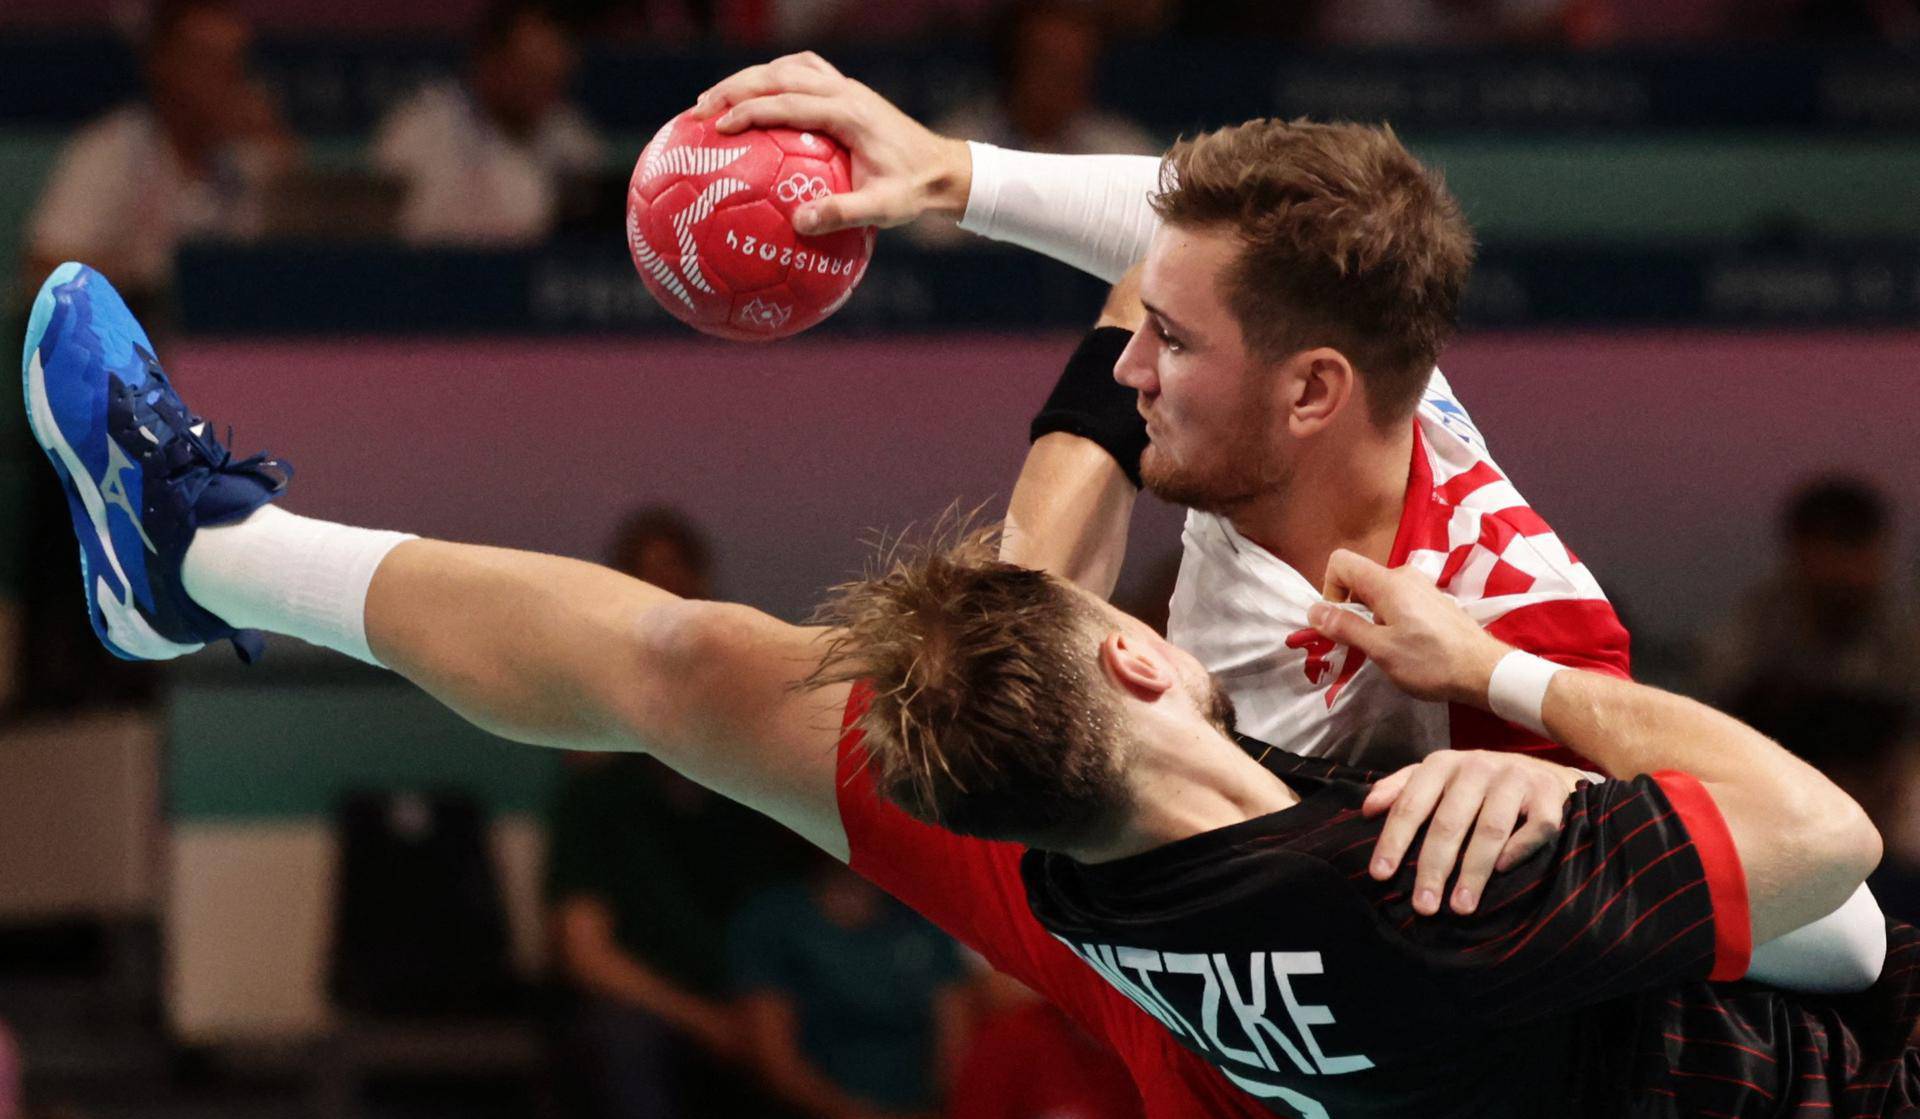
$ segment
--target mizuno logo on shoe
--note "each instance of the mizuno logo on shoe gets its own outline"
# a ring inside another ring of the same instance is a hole
[[[100,492],[103,503],[108,506],[116,506],[125,512],[148,551],[157,554],[158,550],[144,529],[139,511],[135,507],[125,487],[124,475],[128,472],[137,472],[138,468],[115,441],[107,440],[108,461],[106,470],[100,481]]]

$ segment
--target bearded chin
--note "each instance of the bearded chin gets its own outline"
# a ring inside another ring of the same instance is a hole
[[[1208,479],[1196,472],[1185,470],[1151,444],[1143,455],[1140,470],[1143,487],[1159,498],[1170,503],[1211,513],[1223,512],[1221,496],[1215,487],[1208,484]]]
[[[1284,488],[1289,473],[1282,469],[1262,469],[1266,457],[1256,445],[1227,452],[1219,469],[1210,471],[1188,469],[1176,463],[1156,446],[1150,444],[1141,460],[1142,487],[1164,501],[1211,514],[1230,515],[1235,508]]]

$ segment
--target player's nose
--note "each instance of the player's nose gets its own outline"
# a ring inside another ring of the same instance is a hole
[[[1152,349],[1144,331],[1138,331],[1128,343],[1117,360],[1113,374],[1119,384],[1149,395],[1158,392],[1157,376],[1151,356]]]

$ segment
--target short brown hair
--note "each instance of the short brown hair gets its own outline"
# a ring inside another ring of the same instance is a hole
[[[1126,802],[1121,770],[1124,750],[1118,704],[1100,689],[1097,614],[1076,592],[1046,574],[994,559],[998,530],[986,528],[943,543],[898,548],[867,578],[838,587],[815,619],[835,628],[826,658],[808,682],[865,681],[873,696],[859,723],[879,793],[915,818],[966,835],[1052,847],[1096,840],[1116,824]]]
[[[1403,419],[1415,408],[1440,351],[1452,334],[1474,254],[1472,234],[1440,175],[1415,160],[1388,127],[1258,119],[1179,141],[1164,156],[1154,208],[1169,225],[1228,228],[1244,247],[1224,283],[1226,297],[1253,352],[1273,360],[1322,344],[1345,353],[1365,380],[1377,424]]]

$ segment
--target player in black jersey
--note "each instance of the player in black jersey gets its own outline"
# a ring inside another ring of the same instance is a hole
[[[1471,915],[1416,916],[1410,867],[1381,883],[1367,869],[1384,820],[1361,809],[1377,776],[1291,755],[1234,740],[1216,688],[1191,657],[1106,606],[1033,573],[939,563],[843,591],[836,618],[845,628],[826,674],[873,680],[875,699],[863,719],[868,763],[883,795],[929,823],[1031,847],[1021,866],[1029,905],[1043,926],[1180,1042],[1280,1115],[1321,1116],[1920,1116],[1920,950],[1914,929],[1893,924],[1880,980],[1862,994],[1815,997],[1743,982],[1752,949],[1839,907],[1879,859],[1879,838],[1858,807],[1822,776],[1735,720],[1658,690],[1570,669],[1547,678],[1538,704],[1547,731],[1621,778],[1582,785],[1571,797],[1559,841],[1495,878]],[[1494,670],[1510,652],[1423,578],[1340,552],[1333,577],[1373,612],[1317,607],[1315,622],[1329,638],[1360,648],[1414,695],[1487,706]]]
[[[75,264],[58,271],[37,302],[27,371],[36,429],[67,481],[91,576],[100,634],[122,653],[159,660],[223,637],[255,649],[252,626],[300,637],[400,671],[475,722],[527,742],[656,753],[680,770],[787,823],[1056,1001],[1123,1053],[1153,1119],[1246,1115],[1263,1106],[1303,1116],[1350,1115],[1901,1114],[1915,1109],[1915,934],[1896,926],[1876,985],[1853,998],[1816,999],[1703,983],[1746,975],[1750,948],[1822,919],[1852,895],[1879,855],[1879,838],[1856,805],[1826,780],[1737,722],[1657,691],[1571,669],[1546,677],[1487,634],[1423,578],[1337,552],[1329,571],[1373,609],[1376,622],[1320,604],[1311,620],[1329,638],[1365,653],[1414,696],[1488,706],[1569,746],[1623,780],[1574,791],[1569,827],[1463,915],[1416,922],[1404,896],[1412,868],[1376,886],[1359,852],[1427,809],[1410,778],[1386,777],[1365,796],[1397,801],[1385,824],[1363,823],[1362,784],[1297,763],[1269,771],[1232,738],[1216,686],[1193,657],[1060,577],[995,560],[981,547],[910,558],[841,591],[821,628],[794,627],[742,607],[691,602],[588,564],[315,522],[275,508],[285,471],[230,457],[174,393],[105,279]],[[144,462],[148,501],[129,501],[114,461]],[[141,598],[116,557],[147,555]],[[838,733],[840,711],[852,709],[865,736]],[[1532,682],[1530,709],[1501,680]],[[1421,853],[1450,865],[1456,846]]]

